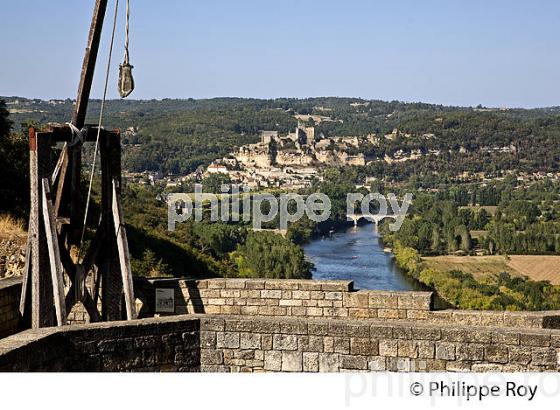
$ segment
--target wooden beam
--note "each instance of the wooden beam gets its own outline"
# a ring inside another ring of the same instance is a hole
[[[32,127],[29,132],[30,162],[30,196],[31,200],[30,221],[31,242],[30,246],[31,252],[30,260],[31,270],[31,328],[49,327],[54,325],[53,293],[51,277],[45,268],[49,265],[49,253],[47,247],[45,225],[42,216],[42,193],[41,182],[43,178],[49,178],[51,174],[50,170],[51,162],[51,150],[52,142],[48,133],[36,133]]]
[[[73,136],[72,131],[70,127],[66,125],[56,124],[49,124],[44,131],[52,133],[52,138],[54,142],[61,142],[68,143],[72,141]],[[95,142],[97,137],[97,133],[98,129],[97,125],[87,126],[86,127],[88,131],[84,137],[84,142]],[[104,136],[106,134],[111,134],[116,135],[120,134],[120,130],[107,130],[101,127],[101,136]]]
[[[56,197],[54,207],[54,213],[56,217],[58,217],[62,200],[66,178],[66,174],[68,167],[68,147],[65,143],[57,165],[58,167],[60,163],[59,172],[53,172],[53,175],[58,174],[55,176],[59,176],[57,186],[56,193]],[[55,182],[56,178],[53,176],[52,181]]]
[[[80,129],[84,126],[87,109],[95,68],[99,48],[104,18],[108,1],[106,0],[96,0],[88,37],[88,41],[84,56],[77,96],[72,119],[72,124]]]
[[[113,178],[113,193],[112,198],[113,202],[112,207],[114,225],[116,236],[117,245],[125,299],[125,304],[128,320],[136,319],[136,312],[133,286],[132,273],[130,263],[130,258],[127,239],[120,202],[120,195],[117,189],[117,180]]]
[[[112,206],[113,202],[113,178],[120,182],[121,171],[120,166],[120,142],[118,135],[106,134],[99,141],[101,169],[101,219],[106,239],[104,245],[98,254],[96,262],[101,278],[101,295],[103,320],[111,321],[124,319],[126,314],[123,308],[122,300],[124,291],[121,271],[119,261],[119,254],[116,241],[116,233],[113,218]]]
[[[42,208],[43,218],[48,249],[54,302],[57,321],[58,326],[64,326],[67,322],[67,317],[65,305],[64,287],[63,280],[63,269],[58,246],[58,237],[56,227],[56,220],[50,195],[49,181],[48,178],[42,178]]]

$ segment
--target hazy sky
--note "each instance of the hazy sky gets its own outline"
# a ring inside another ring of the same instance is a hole
[[[466,1],[444,0],[202,0],[131,0],[131,56],[137,87],[131,98],[197,98],[219,96],[268,97],[348,96],[388,100],[419,101],[458,105],[521,106],[526,107],[560,105],[560,0],[470,0]],[[45,98],[74,98],[76,91],[94,0],[2,0],[0,7],[0,94]],[[114,3],[108,7],[93,94],[100,98]],[[116,83],[118,64],[122,59],[124,30],[124,0],[120,0],[121,8],[110,88],[110,97],[117,98]]]

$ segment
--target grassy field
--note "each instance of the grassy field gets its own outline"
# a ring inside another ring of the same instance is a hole
[[[487,275],[497,274],[503,272],[507,272],[514,276],[526,276],[533,280],[539,281],[546,280],[556,285],[560,285],[560,256],[520,255],[510,255],[509,260],[502,256],[498,255],[496,256],[448,256],[426,257],[422,259],[428,267],[442,271],[460,270],[466,273],[471,273],[476,278],[480,278]]]
[[[475,206],[469,205],[467,206],[460,206],[459,209],[471,209],[477,211],[480,209],[483,209],[493,216],[495,216],[498,206]]]

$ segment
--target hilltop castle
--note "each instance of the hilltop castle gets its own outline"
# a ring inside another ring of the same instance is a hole
[[[341,166],[366,165],[364,154],[357,152],[361,144],[366,142],[373,143],[376,136],[358,137],[341,137],[327,138],[322,134],[317,134],[315,128],[299,124],[295,131],[282,136],[278,131],[261,131],[261,137],[260,142],[242,146],[227,157],[215,161],[207,168],[206,173],[221,173],[229,175],[232,181],[240,182],[254,188],[275,186],[294,189],[301,188],[309,185],[313,178],[318,178],[317,168],[323,166]]]

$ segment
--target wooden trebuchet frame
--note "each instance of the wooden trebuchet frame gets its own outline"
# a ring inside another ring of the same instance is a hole
[[[69,126],[52,126],[44,132],[37,132],[32,128],[29,133],[31,202],[29,225],[28,243],[20,309],[23,319],[33,328],[66,325],[68,314],[76,303],[81,302],[89,315],[90,321],[132,319],[136,318],[135,302],[128,246],[121,205],[121,155],[119,131],[107,131],[101,128],[99,144],[101,167],[101,191],[100,218],[86,252],[81,259],[77,248],[79,235],[83,227],[83,208],[76,183],[80,181],[80,169],[73,165],[72,158],[81,158],[82,141],[73,141],[72,131]],[[53,172],[51,165],[54,147],[58,143],[65,143]],[[97,133],[97,127],[90,127],[83,142],[93,141]]]

